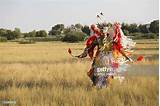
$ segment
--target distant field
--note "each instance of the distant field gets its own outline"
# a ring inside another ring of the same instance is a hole
[[[19,44],[15,42],[1,43],[0,44],[0,106],[2,105],[1,101],[14,100],[16,101],[16,106],[125,106],[157,106],[158,104],[159,91],[158,87],[159,75],[158,77],[159,61],[158,59],[159,55],[158,48],[159,50],[158,40],[136,40],[137,43],[133,53],[133,57],[134,61],[138,55],[144,55],[145,59],[143,62],[136,63],[130,64],[130,66],[125,74],[126,78],[124,82],[120,84],[118,81],[113,81],[112,86],[109,88],[99,90],[91,86],[91,82],[87,76],[86,73],[90,67],[91,63],[88,58],[84,59],[77,59],[73,58],[67,53],[67,49],[70,48],[73,50],[73,54],[77,54],[81,53],[84,47],[84,43],[74,43],[52,42],[39,42],[35,44]],[[11,106],[15,106],[13,103]]]

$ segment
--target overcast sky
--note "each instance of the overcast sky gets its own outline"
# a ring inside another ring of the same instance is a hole
[[[0,0],[0,28],[4,28],[13,29],[16,27],[20,28],[22,32],[26,32],[28,31],[44,29],[48,31],[49,30],[56,24],[61,23],[65,24],[65,26],[77,23],[85,24],[89,25],[97,22],[96,18],[96,14],[100,12],[101,11],[103,12],[107,21],[111,22],[120,21],[118,22],[136,23],[140,24],[149,23],[154,20],[159,18],[159,10],[158,8],[159,0]]]

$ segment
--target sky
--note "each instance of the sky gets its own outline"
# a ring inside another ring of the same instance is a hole
[[[80,23],[83,25],[89,25],[93,23],[97,23],[97,19],[96,16],[99,12],[103,12],[105,16],[105,20],[112,23],[115,22],[123,22],[130,23],[145,24],[149,23],[154,20],[159,19],[159,0],[0,0],[0,28],[14,29],[16,27],[20,28],[22,32],[26,32],[34,30],[39,30],[44,29],[44,30],[48,31],[52,28],[51,27],[57,24],[63,24],[66,26],[68,26],[72,24]]]

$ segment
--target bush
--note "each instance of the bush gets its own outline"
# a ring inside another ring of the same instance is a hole
[[[88,34],[86,34],[82,32],[78,32],[74,31],[72,32],[68,32],[64,37],[62,40],[62,41],[69,42],[74,42],[83,41],[87,35]]]
[[[79,41],[83,41],[84,39],[84,38],[88,35],[82,32],[73,32],[74,35],[77,36]]]
[[[133,39],[157,39],[159,37],[154,33],[131,33],[130,36],[133,36]]]
[[[36,42],[32,40],[21,39],[19,42],[19,44],[34,44]]]
[[[159,37],[154,33],[147,33],[143,35],[145,36],[145,37],[149,39],[155,39]]]
[[[72,34],[66,34],[63,39],[62,41],[64,42],[68,42],[73,43],[74,42],[78,42],[78,37]]]
[[[44,30],[39,30],[41,31],[37,31],[35,36],[38,37],[47,37],[47,32]]]
[[[29,37],[25,39],[36,41],[34,42],[41,42],[54,41],[60,41],[61,39],[61,37],[55,36],[53,37]]]
[[[0,37],[0,42],[7,42],[7,38],[5,37]]]
[[[144,35],[143,33],[133,33],[129,34],[129,36],[133,36],[133,39],[142,39]]]

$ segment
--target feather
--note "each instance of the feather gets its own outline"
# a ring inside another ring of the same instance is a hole
[[[68,50],[69,55],[70,54],[72,53],[72,52],[70,48]]]
[[[144,56],[139,56],[137,59],[137,61],[142,61],[144,58]]]
[[[103,15],[102,11],[100,14]]]

